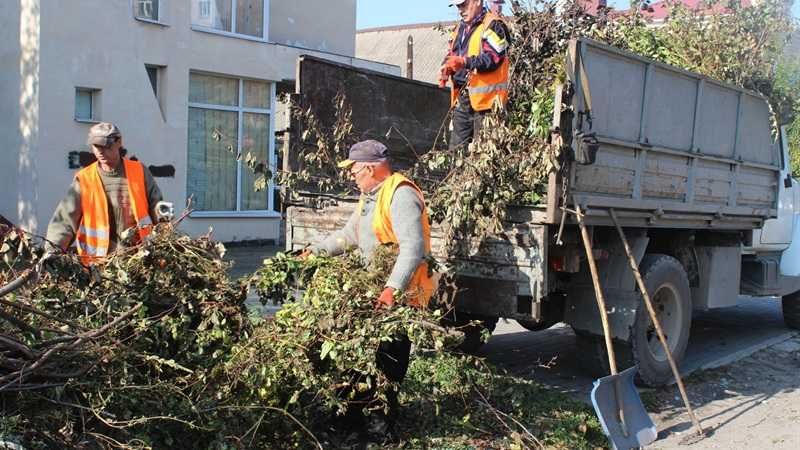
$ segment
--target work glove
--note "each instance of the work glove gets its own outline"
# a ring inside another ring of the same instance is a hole
[[[301,251],[297,256],[300,260],[305,260],[309,258],[313,253],[310,248],[306,248]]]
[[[377,300],[375,305],[375,309],[384,308],[390,309],[395,303],[394,298],[394,288],[386,287],[381,293]]]
[[[156,216],[157,222],[161,223],[166,222],[171,222],[174,218],[174,207],[173,203],[165,201],[161,201],[156,204],[154,209]]]
[[[466,58],[462,56],[457,56],[451,55],[446,58],[444,65],[444,67],[452,73],[455,73],[465,68],[466,64]]]
[[[445,88],[449,79],[452,74],[449,72],[445,66],[440,67],[439,87],[441,88]]]
[[[444,88],[447,86],[448,78],[443,76],[439,78],[439,88]]]

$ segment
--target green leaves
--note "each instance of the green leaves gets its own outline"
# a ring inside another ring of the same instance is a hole
[[[323,342],[320,354],[320,359],[323,360],[325,359],[334,347],[335,343],[331,341],[326,341],[324,342]],[[332,356],[335,358],[335,352]]]
[[[361,255],[354,251],[336,258],[313,256],[303,260],[286,254],[279,254],[268,260],[251,280],[264,301],[276,301],[284,304],[273,320],[268,320],[256,328],[254,338],[233,348],[229,374],[241,372],[250,366],[262,367],[261,371],[238,381],[241,389],[272,387],[259,395],[267,405],[291,405],[294,398],[299,409],[290,409],[304,418],[317,407],[332,408],[342,413],[352,407],[362,409],[367,413],[386,408],[386,392],[395,386],[377,367],[377,353],[380,346],[404,334],[420,349],[455,345],[461,337],[460,333],[448,331],[437,324],[441,313],[414,308],[405,304],[406,296],[401,292],[393,309],[375,309],[375,301],[396,258],[397,248],[381,246],[370,259],[370,265],[365,267]],[[375,395],[365,402],[354,394],[375,388]]]

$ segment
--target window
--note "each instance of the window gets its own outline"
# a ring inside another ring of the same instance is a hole
[[[86,121],[93,122],[99,120],[98,107],[98,100],[100,90],[88,88],[75,88],[75,106],[74,119],[78,121]]]
[[[159,93],[158,95],[159,87],[159,67],[151,65],[144,65],[154,94],[158,99]]]
[[[159,22],[159,6],[160,0],[134,0],[134,14],[136,18]]]
[[[145,69],[147,77],[152,89],[155,99],[157,103],[163,120],[166,122],[165,106],[164,97],[162,93],[164,80],[164,74],[166,67],[157,65],[145,64]]]
[[[252,170],[245,161],[248,153],[264,164],[259,170],[274,170],[275,163],[272,114],[274,98],[274,84],[261,81],[240,79],[196,73],[190,73],[187,193],[193,196],[193,207],[199,214],[261,215],[274,210],[273,185],[269,184],[267,189],[256,193],[254,185],[261,174]]]
[[[192,0],[192,22],[195,26],[228,34],[239,35],[261,39],[267,39],[266,29],[269,6],[269,0]]]

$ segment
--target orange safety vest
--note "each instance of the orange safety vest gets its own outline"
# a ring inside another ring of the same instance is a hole
[[[99,172],[99,164],[95,162],[79,171],[76,176],[80,186],[80,196],[82,212],[82,216],[76,236],[77,248],[79,254],[84,265],[100,262],[108,255],[110,240],[110,229],[108,205],[108,201]],[[124,167],[132,209],[137,223],[139,239],[144,239],[150,232],[152,227],[144,175],[144,166],[139,162],[123,159]]]
[[[497,99],[504,107],[508,99],[509,77],[509,70],[510,64],[509,59],[506,55],[499,67],[492,71],[480,73],[475,70],[470,74],[466,88],[469,94],[470,102],[473,110],[478,111],[490,110]],[[498,20],[503,21],[502,17],[488,11],[483,20],[471,33],[466,57],[472,57],[480,55],[483,51],[483,40],[485,35],[490,29],[491,23]],[[451,80],[451,106],[455,106],[459,93]],[[459,28],[463,25],[462,21],[451,36],[451,55],[455,50],[455,41],[458,35]]]
[[[423,231],[423,237],[426,255],[431,253],[430,226],[422,192],[411,180],[399,173],[395,173],[386,179],[377,194],[375,211],[372,223],[372,227],[378,241],[382,244],[399,244],[398,240],[393,230],[390,211],[392,198],[397,188],[404,184],[413,187],[423,204],[423,210],[421,216]],[[409,303],[414,306],[423,308],[427,306],[435,290],[434,282],[430,276],[428,262],[422,261],[405,289],[410,295]],[[360,215],[364,202],[363,197],[359,203],[358,210]]]

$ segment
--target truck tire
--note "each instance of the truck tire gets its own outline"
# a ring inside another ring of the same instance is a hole
[[[690,333],[692,309],[689,282],[685,271],[681,264],[673,257],[661,254],[645,255],[640,265],[640,271],[667,339],[672,354],[679,367],[684,356]],[[651,386],[661,386],[671,381],[673,377],[670,365],[651,320],[641,295],[629,341],[614,340],[614,347],[619,371],[638,364],[638,380],[642,383]],[[600,336],[578,332],[576,334],[580,366],[596,377],[610,374],[610,370],[604,338]]]
[[[691,293],[688,278],[685,270],[678,260],[670,256],[661,254],[645,255],[640,265],[640,270],[675,362],[679,366],[684,357],[690,333],[692,312]],[[642,298],[637,309],[636,317],[629,343],[634,364],[638,365],[640,378],[643,383],[652,386],[664,385],[672,380],[673,376],[669,362]]]
[[[529,331],[534,331],[532,332],[541,331],[547,329],[555,324],[545,321],[532,321],[517,319],[517,323],[521,326]]]
[[[785,324],[789,327],[795,329],[800,330],[800,291],[787,295],[782,298],[782,310]]]

